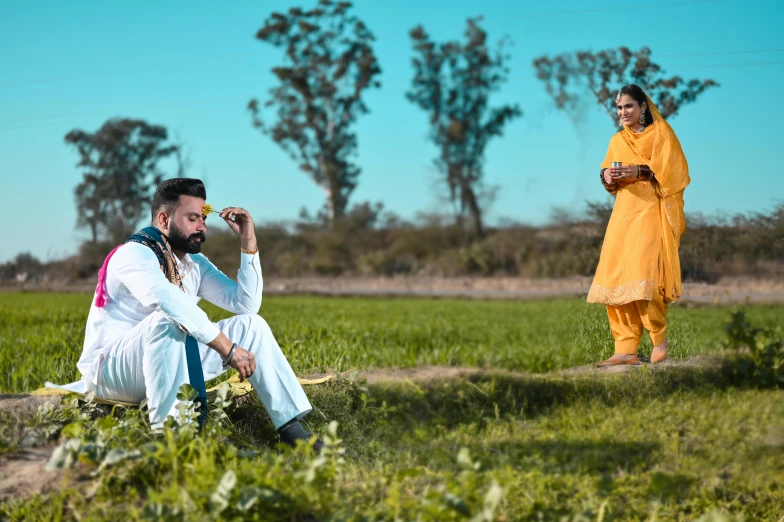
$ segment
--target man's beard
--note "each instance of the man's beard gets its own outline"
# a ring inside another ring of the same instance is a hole
[[[195,254],[200,253],[202,244],[206,241],[206,235],[202,232],[186,236],[173,224],[169,228],[168,240],[172,249],[184,252],[188,254]]]

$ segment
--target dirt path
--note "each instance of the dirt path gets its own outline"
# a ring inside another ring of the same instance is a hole
[[[265,278],[265,295],[379,296],[406,297],[447,297],[500,300],[527,300],[544,298],[586,296],[591,283],[591,277],[570,277],[554,279],[536,279],[517,277],[423,277],[419,276],[381,277],[307,277],[287,278],[270,276]],[[747,278],[723,278],[714,284],[685,282],[681,303],[714,304],[763,303],[784,303],[784,281]],[[95,280],[87,280],[82,282],[12,283],[0,285],[0,291],[94,292]]]
[[[46,471],[45,467],[54,449],[54,445],[35,448],[27,448],[19,452],[5,456],[0,459],[0,501],[21,497],[27,497],[37,493],[47,492],[58,488],[66,474],[65,470]]]
[[[593,365],[586,365],[563,369],[541,374],[500,369],[488,369],[464,367],[440,366],[422,366],[411,368],[383,368],[358,373],[358,378],[366,379],[369,384],[392,382],[398,382],[409,380],[416,382],[430,382],[440,380],[460,379],[488,374],[504,375],[518,378],[545,377],[585,376],[624,373],[637,370],[645,366],[641,364],[636,366],[623,365],[606,368],[598,368]],[[650,366],[653,371],[661,371],[678,367],[701,368],[714,368],[719,366],[722,359],[718,357],[704,356],[699,356],[684,360],[669,359],[659,364]]]
[[[307,294],[337,296],[457,297],[464,298],[502,300],[526,300],[559,297],[586,296],[593,278],[587,277],[572,277],[553,279],[535,279],[515,277],[490,277],[486,278],[468,277],[340,277],[333,278],[323,277],[279,278],[273,277],[265,281],[265,292],[269,294]],[[717,304],[758,303],[784,303],[784,281],[772,280],[759,280],[748,278],[724,278],[715,284],[685,282],[681,303]]]
[[[421,367],[392,369],[388,368],[359,372],[357,378],[366,380],[370,384],[378,384],[410,381],[423,383],[436,381],[462,379],[489,374],[500,374],[522,379],[537,377],[570,377],[622,373],[637,370],[642,366],[619,366],[602,369],[591,366],[582,366],[565,369],[543,374],[536,374],[498,369],[439,366],[419,366]],[[48,472],[45,467],[55,446],[50,445],[42,448],[27,448],[20,452],[0,457],[0,501],[40,493],[45,493],[59,487],[68,472],[61,470]],[[20,417],[31,414],[41,405],[48,402],[59,404],[60,397],[35,397],[28,394],[0,394],[0,409]],[[716,357],[700,356],[683,361],[668,360],[651,368],[655,371],[661,371],[669,368],[686,367],[712,368],[720,364],[721,359]],[[310,378],[325,376],[321,374],[306,376]]]

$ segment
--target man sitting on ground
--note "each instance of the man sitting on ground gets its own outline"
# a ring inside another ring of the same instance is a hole
[[[206,239],[206,192],[202,181],[180,178],[163,181],[157,188],[152,204],[152,227],[145,228],[111,253],[101,269],[95,298],[88,317],[83,351],[77,366],[83,377],[69,389],[91,392],[104,399],[139,403],[146,398],[151,426],[160,428],[169,414],[176,417],[180,385],[190,383],[204,397],[204,381],[215,378],[231,368],[237,370],[241,380],[248,379],[268,413],[283,442],[292,446],[311,437],[299,422],[312,408],[302,388],[267,324],[258,314],[262,299],[262,276],[253,221],[248,211],[238,207],[227,207],[218,214],[241,240],[241,262],[235,283],[199,252]],[[213,324],[197,304],[200,298],[238,315]],[[317,440],[315,448],[318,452],[323,444]]]

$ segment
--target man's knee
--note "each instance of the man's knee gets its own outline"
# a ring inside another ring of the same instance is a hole
[[[246,332],[258,335],[266,335],[271,332],[269,325],[262,317],[256,314],[243,314],[236,316],[237,319],[241,321]]]
[[[242,314],[235,317],[241,322],[244,331],[243,340],[245,344],[238,343],[245,349],[259,355],[264,351],[269,349],[271,346],[270,340],[274,338],[267,322],[261,316],[254,314]]]
[[[162,345],[167,349],[170,345],[174,351],[181,346],[184,347],[186,333],[182,330],[180,326],[161,313],[155,312],[148,325],[144,334],[144,344],[145,348],[155,346],[159,349]]]

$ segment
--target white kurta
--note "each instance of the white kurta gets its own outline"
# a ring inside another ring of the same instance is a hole
[[[241,253],[241,263],[235,283],[201,254],[183,256],[178,268],[183,278],[184,292],[168,281],[161,270],[157,258],[150,248],[137,243],[128,243],[119,248],[108,264],[106,283],[108,302],[102,309],[92,305],[87,322],[83,352],[77,365],[83,380],[65,387],[80,392],[94,392],[103,399],[137,402],[147,398],[151,424],[158,427],[168,416],[176,413],[178,387],[189,381],[185,352],[185,334],[180,325],[193,335],[199,343],[205,380],[209,380],[224,372],[220,356],[206,345],[222,332],[233,342],[253,353],[257,360],[257,370],[249,379],[276,428],[296,417],[301,418],[311,411],[311,405],[266,322],[257,315],[261,304],[263,283],[258,254],[252,255]],[[201,298],[229,311],[240,315],[215,323],[196,305]]]

